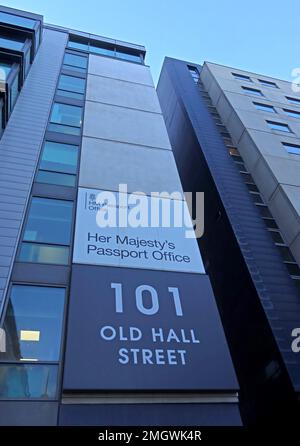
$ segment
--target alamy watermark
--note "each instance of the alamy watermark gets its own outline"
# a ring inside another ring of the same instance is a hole
[[[185,228],[185,238],[200,238],[204,232],[204,192],[198,192],[196,193],[175,191],[171,193],[165,192],[152,192],[149,194],[139,191],[128,193],[127,184],[120,184],[118,192],[105,191],[101,191],[95,195],[94,200],[97,212],[96,217],[97,225],[101,228],[149,228]]]

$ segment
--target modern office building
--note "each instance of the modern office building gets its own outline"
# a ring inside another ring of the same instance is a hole
[[[210,277],[240,385],[240,403],[242,418],[247,423],[274,421],[278,419],[299,417],[300,367],[300,355],[292,351],[292,330],[300,325],[300,119],[300,95],[289,82],[207,62],[203,66],[166,57],[162,70],[157,90],[184,191],[205,191],[205,230],[199,244],[205,268]]]
[[[25,425],[237,425],[241,423],[238,406],[238,385],[209,278],[205,272],[196,239],[185,237],[185,227],[117,225],[104,227],[98,221],[106,213],[134,210],[134,199],[148,202],[151,192],[183,192],[149,67],[144,63],[145,47],[43,23],[41,15],[0,7],[0,48],[2,128],[0,143],[0,288],[1,316],[0,345],[0,425]],[[186,211],[188,207],[181,194],[171,202]],[[167,198],[156,198],[161,206]]]

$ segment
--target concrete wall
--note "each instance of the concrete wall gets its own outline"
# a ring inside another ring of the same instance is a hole
[[[128,192],[141,191],[149,194],[153,191],[182,191],[181,186],[164,122],[149,68],[145,66],[94,55],[90,55],[88,74],[81,161],[79,183],[80,187],[104,189],[117,191],[120,183],[128,184]]]
[[[300,251],[299,247],[300,233],[300,156],[288,153],[282,144],[284,142],[300,145],[300,119],[290,117],[285,113],[284,108],[300,112],[300,107],[294,104],[289,103],[287,97],[300,98],[300,93],[294,93],[291,87],[291,83],[229,68],[210,63],[205,63],[201,74],[201,78],[216,108],[239,150],[245,162],[276,221],[282,233],[284,240],[291,250],[296,260],[300,266]],[[267,124],[267,120],[288,124],[292,132],[288,133],[271,130]],[[273,106],[276,113],[265,112],[257,110],[253,102],[257,102]],[[247,94],[241,86],[258,89],[263,93],[262,97]],[[253,82],[242,81],[235,79],[232,73],[238,73],[249,76]],[[260,83],[259,79],[275,82],[278,88],[266,87]]]

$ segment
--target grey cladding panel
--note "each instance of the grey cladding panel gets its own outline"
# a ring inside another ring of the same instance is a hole
[[[67,34],[45,29],[42,43],[18,99],[0,143],[0,255],[1,277],[9,277],[10,270],[13,262],[19,233],[22,223],[36,165],[40,151],[61,65],[67,38]],[[7,285],[6,280],[1,280],[0,285],[0,306],[5,289]]]

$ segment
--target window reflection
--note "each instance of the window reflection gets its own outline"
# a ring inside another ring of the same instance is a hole
[[[14,364],[0,364],[0,398],[9,398],[18,399],[31,398],[54,399],[56,396],[57,381],[58,365],[38,365],[24,364],[20,365]]]
[[[60,356],[61,335],[65,293],[65,289],[61,288],[23,285],[13,285],[7,307],[3,327],[6,334],[6,352],[0,353],[0,359],[11,361],[17,360],[28,361],[58,361]]]
[[[73,202],[69,201],[34,197],[32,200],[26,226],[23,240],[59,244],[70,244],[71,224]]]

